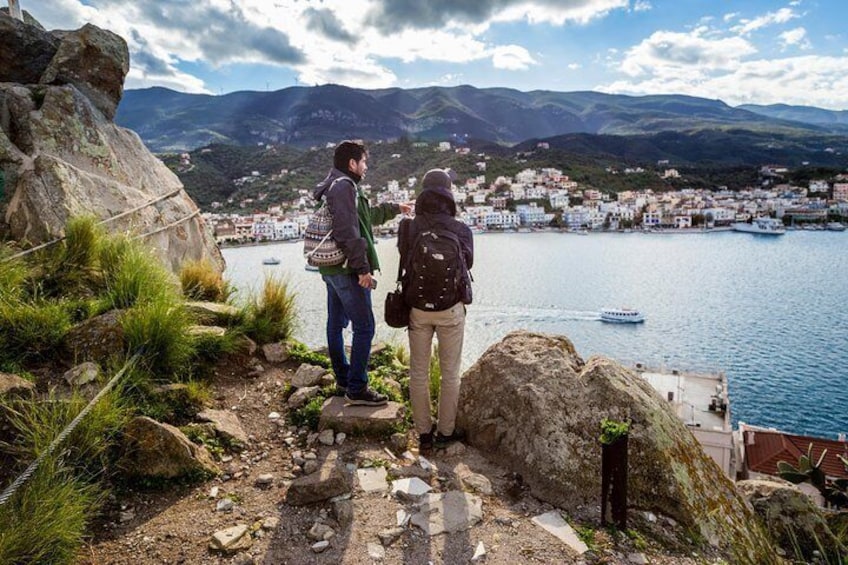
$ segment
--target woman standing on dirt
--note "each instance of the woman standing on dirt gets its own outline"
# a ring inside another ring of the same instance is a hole
[[[424,174],[422,191],[415,202],[415,218],[403,220],[399,229],[398,246],[404,271],[402,278],[406,302],[411,308],[408,334],[410,350],[410,395],[414,425],[419,437],[421,451],[431,450],[433,446],[442,447],[462,438],[455,426],[460,386],[460,371],[466,311],[466,304],[470,302],[470,285],[467,274],[473,263],[473,240],[470,228],[456,218],[456,204],[451,191],[452,177],[447,170],[433,169]],[[432,425],[429,368],[434,332],[438,340],[438,353],[441,376],[437,425]],[[422,234],[429,238],[425,243]]]

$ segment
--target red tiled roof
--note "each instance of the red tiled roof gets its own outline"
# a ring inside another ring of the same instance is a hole
[[[848,472],[843,464],[836,456],[839,455],[848,458],[848,443],[834,440],[795,435],[774,431],[744,430],[744,444],[747,468],[751,471],[772,475],[778,475],[777,466],[778,461],[785,461],[797,467],[799,458],[802,454],[806,454],[809,444],[813,444],[812,452],[813,462],[817,461],[823,451],[827,448],[827,453],[821,467],[828,477],[843,477],[848,478]]]

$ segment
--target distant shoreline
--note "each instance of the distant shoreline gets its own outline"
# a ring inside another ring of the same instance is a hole
[[[731,226],[706,229],[700,228],[678,228],[645,230],[639,229],[632,229],[631,231],[617,230],[593,231],[589,230],[578,231],[554,228],[538,228],[527,231],[523,229],[498,230],[494,229],[479,231],[474,231],[474,235],[501,234],[555,233],[560,233],[568,235],[583,235],[616,234],[628,235],[633,234],[668,235],[685,234],[704,234],[733,231]],[[265,246],[277,244],[293,244],[302,243],[302,238],[288,239],[253,242],[236,243],[228,242],[218,244],[220,248],[235,248]],[[375,239],[395,239],[397,234],[378,234]]]

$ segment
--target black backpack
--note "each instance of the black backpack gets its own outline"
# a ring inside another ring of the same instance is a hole
[[[470,273],[467,268],[459,239],[457,235],[440,224],[435,224],[423,229],[415,238],[406,261],[406,275],[404,281],[405,296],[407,304],[412,307],[427,311],[440,311],[448,309],[458,302],[470,304],[472,300]]]

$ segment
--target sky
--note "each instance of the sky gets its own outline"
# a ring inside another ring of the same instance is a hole
[[[20,0],[20,4],[48,29],[77,29],[88,22],[117,33],[128,42],[132,64],[124,86],[129,89],[162,86],[184,92],[220,94],[243,90],[263,91],[331,83],[366,89],[465,85],[568,92],[586,90],[627,95],[680,94],[721,100],[731,105],[781,103],[847,111],[848,107],[848,2],[841,0],[397,0]]]

